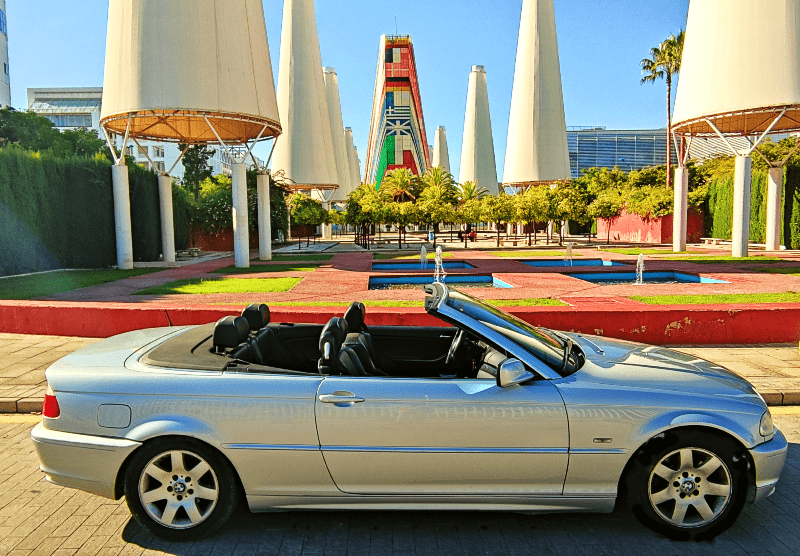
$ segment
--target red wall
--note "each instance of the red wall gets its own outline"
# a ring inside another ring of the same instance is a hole
[[[195,247],[199,248],[206,252],[225,252],[234,251],[234,243],[233,230],[224,230],[216,234],[207,233],[197,229],[192,231]],[[256,250],[259,246],[259,240],[257,231],[251,229],[249,238],[250,248]]]
[[[624,211],[620,217],[612,221],[611,228],[611,239],[617,241],[641,243],[668,244],[673,242],[673,215],[646,220],[639,216]],[[691,208],[688,214],[687,243],[699,243],[703,236],[704,224],[704,218],[703,214]],[[598,240],[607,238],[608,224],[606,220],[598,220],[597,231]]]

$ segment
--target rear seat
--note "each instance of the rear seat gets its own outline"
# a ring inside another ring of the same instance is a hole
[[[247,319],[240,317],[229,316],[221,319],[215,324],[213,335],[213,343],[214,351],[238,360],[250,362],[254,362],[254,355],[248,339],[250,330]]]

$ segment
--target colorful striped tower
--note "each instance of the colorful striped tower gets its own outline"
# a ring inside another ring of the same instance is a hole
[[[365,179],[367,183],[374,183],[379,187],[387,171],[399,168],[407,168],[417,175],[424,174],[430,165],[430,159],[422,109],[413,45],[410,36],[384,36],[381,39],[372,117],[368,145]]]

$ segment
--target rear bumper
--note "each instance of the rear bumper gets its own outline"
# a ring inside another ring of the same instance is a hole
[[[778,481],[786,459],[788,450],[788,444],[783,434],[777,428],[773,439],[750,450],[750,454],[755,466],[755,472],[754,493],[751,493],[751,502],[757,503],[774,493],[776,485]]]
[[[41,463],[40,468],[46,475],[48,481],[58,485],[81,490],[110,499],[116,499],[115,484],[119,470],[125,460],[141,443],[128,440],[91,436],[47,430],[41,422],[31,431],[31,437]]]

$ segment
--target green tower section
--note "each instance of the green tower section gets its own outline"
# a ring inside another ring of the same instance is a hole
[[[387,167],[396,164],[395,159],[395,136],[390,135],[385,138],[383,150],[381,154],[376,182],[376,190],[381,186]]]

